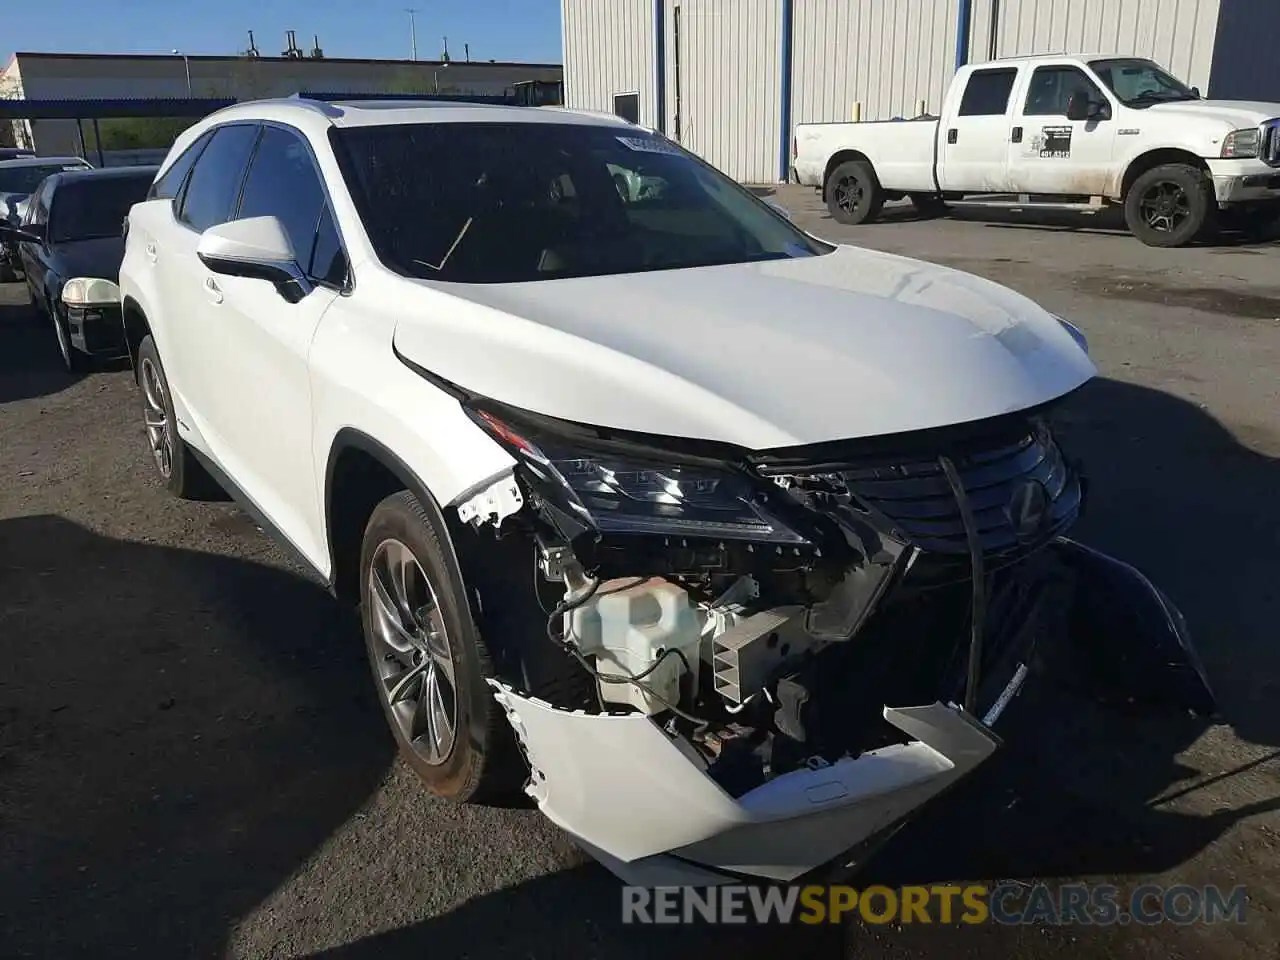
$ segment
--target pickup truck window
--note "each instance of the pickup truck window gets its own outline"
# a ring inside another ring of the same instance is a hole
[[[1023,113],[1024,116],[1067,116],[1068,104],[1074,94],[1094,102],[1106,102],[1103,94],[1084,72],[1076,67],[1068,65],[1036,67],[1031,80]]]
[[[835,249],[809,237],[738,184],[668,140],[638,129],[609,125],[545,122],[498,123],[445,122],[333,128],[329,135],[342,172],[377,255],[387,267],[406,276],[465,283],[507,283],[639,272],[812,256]]]
[[[1200,99],[1191,90],[1152,61],[1137,59],[1106,59],[1090,61],[1089,66],[1118,99],[1127,106],[1145,106],[1162,102],[1191,100]]]
[[[1005,115],[1018,70],[1010,68],[997,69],[975,70],[969,77],[962,99],[959,111],[959,116],[992,116]]]

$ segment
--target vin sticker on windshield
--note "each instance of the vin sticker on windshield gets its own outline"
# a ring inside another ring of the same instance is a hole
[[[619,136],[615,138],[623,145],[634,151],[673,155],[679,155],[680,151],[676,145],[664,139],[658,138],[623,137]]]

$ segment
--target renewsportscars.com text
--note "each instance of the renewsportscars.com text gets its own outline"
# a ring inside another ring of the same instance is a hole
[[[622,887],[622,922],[636,924],[687,924],[698,923],[819,924],[858,921],[874,924],[946,924],[1139,925],[1245,922],[1246,888],[1142,885],[1127,893],[1113,885],[1080,883],[1056,885],[1011,882],[997,885],[947,885],[855,888],[848,886],[736,886],[665,888]]]

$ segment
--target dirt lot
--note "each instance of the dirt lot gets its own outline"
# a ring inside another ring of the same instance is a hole
[[[842,229],[823,216],[810,192],[783,188],[777,198],[813,232],[956,265],[1014,286],[1081,325],[1104,374],[1072,407],[1066,442],[1092,466],[1094,503],[1080,534],[1139,565],[1183,606],[1226,710],[1220,725],[1183,718],[1110,718],[1072,711],[894,841],[863,878],[891,883],[1054,878],[1249,886],[1246,924],[1210,927],[872,927],[859,922],[825,930],[644,930],[621,926],[617,887],[531,810],[456,809],[429,799],[390,751],[353,621],[298,571],[229,503],[183,504],[165,497],[149,474],[130,374],[117,368],[73,380],[59,372],[52,332],[36,325],[20,283],[0,287],[0,632],[7,663],[0,680],[0,956],[605,958],[789,956],[1275,958],[1280,944],[1280,482],[1280,244],[1155,252],[1096,224],[1080,229],[1018,223],[918,222],[902,212],[875,226]]]

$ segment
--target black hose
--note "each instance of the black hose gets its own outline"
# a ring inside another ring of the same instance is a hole
[[[939,461],[959,509],[967,543],[971,570],[972,592],[971,635],[963,707],[972,715],[976,709],[976,701],[981,672],[983,638],[985,627],[986,603],[985,574],[982,549],[968,495],[953,463],[947,456],[940,456]]]

